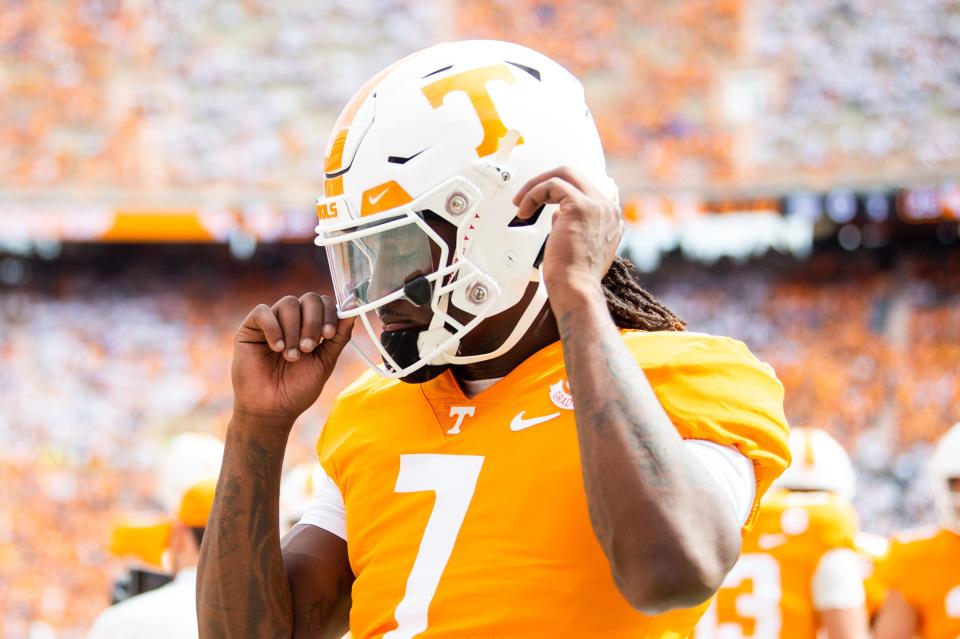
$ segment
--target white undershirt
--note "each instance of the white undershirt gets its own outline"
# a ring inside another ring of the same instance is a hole
[[[729,502],[733,512],[741,526],[745,523],[752,509],[756,488],[754,471],[752,462],[735,448],[703,440],[684,440],[685,447],[701,462],[708,477],[713,478]],[[316,497],[298,523],[316,526],[347,540],[346,525],[346,509],[340,489],[320,468],[323,477],[316,487]]]
[[[865,593],[860,558],[854,550],[846,548],[836,548],[827,552],[821,557],[811,582],[811,590],[814,608],[819,611],[856,608],[865,604]]]

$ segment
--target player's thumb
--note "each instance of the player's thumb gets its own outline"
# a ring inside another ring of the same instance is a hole
[[[339,318],[336,331],[334,336],[328,339],[324,339],[320,346],[325,362],[329,368],[332,368],[343,349],[350,340],[355,321],[354,317],[347,318]]]

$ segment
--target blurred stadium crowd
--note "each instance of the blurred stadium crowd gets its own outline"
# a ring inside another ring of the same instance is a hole
[[[691,190],[837,184],[839,179],[883,184],[960,169],[960,5],[950,0],[696,0],[654,3],[557,0],[273,0],[0,0],[0,207],[53,200],[75,205],[126,200],[245,208],[249,214],[265,203],[309,208],[321,182],[326,134],[338,108],[365,78],[398,57],[443,38],[478,37],[514,40],[545,52],[582,76],[609,156],[636,188]],[[231,406],[229,363],[233,330],[254,304],[325,286],[313,247],[264,246],[250,263],[233,261],[224,247],[160,248],[67,247],[56,261],[10,261],[0,257],[0,359],[17,365],[0,367],[0,488],[6,507],[0,513],[0,637],[79,637],[106,603],[117,564],[104,551],[111,517],[132,510],[157,510],[153,472],[157,446],[172,433],[195,429],[222,435]],[[930,518],[930,497],[922,468],[933,438],[958,419],[960,400],[960,255],[919,251],[898,255],[818,252],[804,264],[774,255],[745,265],[696,266],[672,260],[646,280],[696,330],[739,337],[774,367],[787,388],[787,414],[793,424],[826,428],[849,448],[865,485],[856,502],[866,530],[883,533]],[[346,355],[318,405],[301,419],[286,459],[290,465],[311,459],[317,434],[336,391],[365,369],[360,360]]]
[[[459,27],[466,36],[511,39],[539,49],[561,61],[586,79],[588,91],[602,100],[593,106],[607,152],[638,162],[650,182],[753,183],[778,170],[790,169],[794,174],[869,176],[914,169],[918,165],[956,164],[960,156],[960,85],[955,80],[960,70],[960,13],[955,3],[939,0],[917,2],[828,0],[813,2],[727,0],[671,3],[603,2],[599,8],[591,4],[469,0],[459,3]]]
[[[55,186],[88,196],[127,192],[184,195],[194,190],[232,202],[237,192],[284,188],[261,196],[273,200],[314,192],[319,181],[326,134],[336,110],[367,76],[401,56],[439,39],[470,37],[510,39],[544,51],[583,77],[609,155],[625,161],[640,184],[684,187],[749,186],[791,170],[794,176],[842,176],[871,179],[960,165],[960,10],[949,0],[896,1],[693,0],[680,3],[591,2],[521,0],[339,0],[320,3],[251,0],[150,2],[101,0],[6,1],[0,17],[0,188],[36,194]]]
[[[25,636],[27,624],[42,620],[68,637],[82,632],[105,603],[114,564],[104,553],[110,518],[131,510],[157,509],[153,479],[159,443],[176,431],[203,430],[222,436],[232,401],[227,367],[235,327],[254,304],[326,286],[313,248],[273,246],[248,263],[235,263],[223,248],[92,248],[69,251],[56,263],[37,262],[30,284],[0,296],[0,354],[18,366],[0,369],[0,479],[21,506],[0,520],[0,613],[6,636]],[[856,502],[865,530],[883,533],[931,519],[930,493],[922,467],[933,438],[956,420],[960,381],[952,364],[960,359],[960,280],[960,254],[909,254],[886,268],[873,253],[826,252],[806,262],[775,256],[741,266],[721,265],[709,270],[675,261],[648,277],[646,283],[697,330],[737,336],[774,367],[787,388],[787,413],[793,425],[825,427],[849,448],[865,487]],[[300,422],[287,457],[288,466],[311,459],[318,431],[336,391],[365,369],[359,358],[346,356],[318,404]]]
[[[0,184],[9,188],[41,188],[56,184],[103,190],[240,187],[244,189],[317,184],[322,177],[322,157],[329,117],[357,87],[358,79],[368,77],[384,65],[436,37],[437,27],[424,0],[339,0],[321,3],[244,1],[121,2],[89,0],[45,1],[5,2],[0,13],[0,87],[6,96],[0,105]]]

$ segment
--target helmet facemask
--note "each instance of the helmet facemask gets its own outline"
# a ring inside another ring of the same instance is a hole
[[[501,289],[495,280],[466,258],[464,230],[483,205],[485,192],[499,187],[503,170],[486,163],[477,163],[471,180],[458,176],[445,181],[423,197],[402,206],[365,217],[353,216],[348,200],[341,198],[320,199],[318,206],[337,213],[318,225],[316,244],[326,248],[340,317],[357,317],[368,337],[352,340],[362,357],[383,375],[418,384],[433,378],[454,364],[488,356],[458,356],[459,341],[488,316],[495,307]],[[539,313],[545,302],[545,292],[529,304]],[[452,307],[453,296],[468,300],[467,308]],[[516,342],[522,334],[509,336],[507,348]]]

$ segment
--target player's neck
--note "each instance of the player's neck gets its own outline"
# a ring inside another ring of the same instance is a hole
[[[547,346],[559,340],[559,333],[554,315],[547,305],[533,323],[528,331],[512,349],[503,355],[494,359],[471,364],[453,367],[453,372],[458,381],[469,381],[495,379],[504,377],[535,353]]]

